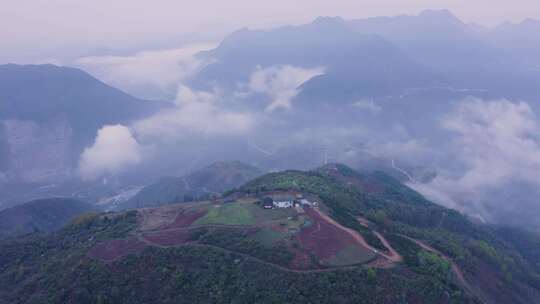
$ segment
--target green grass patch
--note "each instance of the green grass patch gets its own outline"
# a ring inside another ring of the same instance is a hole
[[[366,263],[372,260],[376,257],[375,253],[368,249],[361,248],[355,245],[350,245],[337,252],[335,256],[334,256],[322,262],[328,266],[345,266]]]
[[[287,237],[287,234],[269,229],[262,229],[256,233],[253,237],[255,239],[262,244],[266,246],[271,246]]]
[[[254,225],[256,222],[255,218],[244,204],[236,203],[232,203],[220,205],[212,206],[208,209],[208,213],[203,217],[198,220],[193,224],[197,225],[209,225],[213,224],[232,225]]]
[[[245,204],[244,206],[248,209],[258,222],[261,223],[272,221],[281,220],[287,219],[289,216],[293,216],[297,212],[292,208],[285,208],[265,209],[255,204]]]

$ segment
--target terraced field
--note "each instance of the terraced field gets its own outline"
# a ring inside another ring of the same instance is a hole
[[[205,245],[222,246],[227,250],[254,250],[271,252],[276,250],[292,257],[285,265],[288,269],[309,271],[363,264],[375,260],[379,255],[373,249],[358,241],[361,236],[355,236],[327,216],[319,209],[308,208],[300,209],[291,208],[267,210],[258,205],[256,199],[241,199],[230,203],[208,202],[193,204],[170,205],[154,209],[139,209],[139,228],[127,239],[106,241],[95,246],[89,251],[89,256],[109,263],[130,254],[137,254],[143,251],[146,246],[168,247],[196,245]],[[273,261],[275,257],[269,256],[267,262]]]

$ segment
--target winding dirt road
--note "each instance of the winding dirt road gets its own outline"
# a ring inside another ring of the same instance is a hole
[[[322,218],[351,235],[360,245],[367,248],[376,254],[383,257],[392,263],[399,263],[403,261],[402,256],[393,249],[389,243],[380,233],[373,231],[374,233],[389,251],[389,254],[384,253],[369,245],[360,233],[352,229],[343,226],[318,209],[314,209]]]
[[[422,248],[427,251],[429,251],[435,253],[450,263],[451,265],[452,270],[460,283],[468,288],[471,288],[465,279],[465,278],[463,273],[457,264],[449,257],[443,253],[436,249],[430,246],[422,241],[403,235],[399,235],[410,240],[414,242]]]

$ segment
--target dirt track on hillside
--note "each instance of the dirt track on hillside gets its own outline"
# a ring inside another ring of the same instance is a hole
[[[451,265],[452,270],[461,284],[469,288],[471,288],[465,279],[465,278],[463,273],[457,264],[449,257],[443,253],[438,250],[419,240],[403,235],[401,235],[401,236],[410,240],[414,242],[418,245],[425,250],[432,252],[437,254],[450,263]]]
[[[402,256],[393,249],[389,243],[380,233],[373,231],[375,235],[376,235],[389,251],[389,255],[381,252],[367,243],[363,237],[356,231],[352,229],[345,227],[338,223],[333,219],[324,213],[317,209],[316,211],[322,218],[331,223],[342,230],[348,233],[361,245],[369,249],[376,254],[383,257],[391,263],[399,263],[403,261]],[[374,265],[378,266],[380,264],[376,263]],[[386,267],[389,265],[385,265]]]
[[[388,256],[387,254],[381,253],[381,255],[392,261],[396,263],[399,263],[403,261],[403,257],[395,250],[384,236],[380,233],[374,230],[371,230],[375,235],[388,250],[389,252]],[[358,216],[357,219],[359,223],[367,228],[369,228],[369,223],[371,222],[365,218]]]

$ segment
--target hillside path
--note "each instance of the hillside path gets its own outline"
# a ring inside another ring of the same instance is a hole
[[[136,238],[148,245],[164,249],[170,248],[183,247],[181,246],[190,247],[208,248],[231,254],[240,256],[247,259],[253,260],[258,262],[278,269],[283,271],[295,273],[320,273],[352,270],[361,268],[361,266],[355,266],[357,265],[350,266],[336,267],[321,269],[315,269],[301,270],[293,269],[273,263],[269,262],[253,256],[235,251],[223,248],[218,246],[206,244],[193,243],[189,243],[178,245],[165,246],[165,245],[158,244],[147,239],[139,233],[135,233]]]
[[[412,241],[418,245],[425,250],[432,252],[437,254],[450,263],[451,265],[452,270],[456,276],[459,282],[464,286],[470,289],[471,289],[470,286],[467,281],[466,281],[463,273],[457,264],[449,257],[440,251],[436,249],[422,241],[403,235],[399,234],[401,236],[408,239]]]
[[[373,231],[374,233],[387,248],[390,252],[390,254],[386,254],[368,244],[362,235],[358,232],[350,228],[345,227],[334,220],[324,213],[317,209],[315,210],[322,218],[351,235],[360,245],[367,248],[376,254],[385,258],[389,261],[393,263],[399,263],[403,261],[403,259],[401,255],[391,247],[389,243],[380,233]]]

